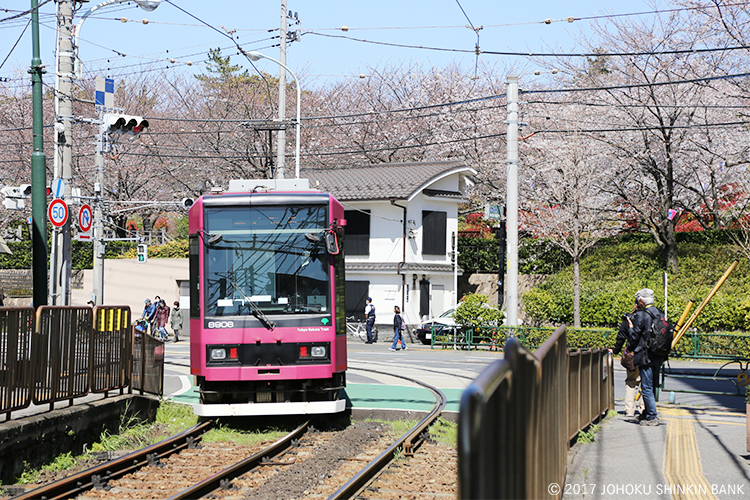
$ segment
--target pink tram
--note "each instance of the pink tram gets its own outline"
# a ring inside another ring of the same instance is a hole
[[[345,283],[343,246],[344,208],[332,195],[312,190],[275,191],[264,186],[284,186],[283,181],[230,181],[229,192],[200,197],[189,210],[190,250],[190,334],[191,370],[200,392],[200,403],[193,408],[200,417],[336,413],[345,410],[343,395],[347,365],[345,312]]]

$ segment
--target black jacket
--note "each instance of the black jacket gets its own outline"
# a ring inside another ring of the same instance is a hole
[[[629,322],[624,318],[619,327],[614,348],[613,349],[613,354],[618,355],[622,348],[624,344],[625,346],[628,339]]]
[[[633,327],[629,328],[628,337],[628,346],[633,347],[634,357],[634,362],[635,366],[644,366],[650,364],[652,360],[648,352],[647,346],[653,320],[653,317],[648,313],[646,309],[653,308],[659,315],[663,316],[663,313],[653,306],[649,306],[645,309],[636,311],[633,316]]]
[[[398,332],[401,329],[402,319],[400,314],[395,314],[394,317],[393,324],[394,328],[394,332]]]

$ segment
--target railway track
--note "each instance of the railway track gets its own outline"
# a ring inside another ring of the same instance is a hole
[[[248,456],[249,450],[245,447],[205,446],[198,450],[201,438],[213,425],[212,420],[197,425],[177,435],[123,457],[100,465],[35,489],[12,498],[16,500],[46,500],[76,498],[80,499],[127,498],[169,498],[178,499],[199,498],[289,448],[307,430],[307,422],[274,443]],[[227,461],[236,463],[225,468]]]
[[[427,430],[441,414],[447,402],[445,395],[438,389],[423,382],[400,375],[369,369],[357,368],[350,368],[355,370],[388,375],[410,381],[418,384],[432,392],[436,400],[435,406],[425,417],[376,458],[329,497],[329,500],[340,500],[352,498],[358,495],[383,473],[396,456],[396,452],[400,449],[405,456],[413,456],[414,451],[423,443],[427,436]]]
[[[437,467],[421,462],[425,457],[393,463],[394,458],[411,457],[424,442],[428,428],[445,408],[446,400],[441,391],[421,382],[401,376],[369,369],[356,369],[396,377],[419,384],[432,392],[436,401],[432,411],[406,433],[398,438],[385,430],[381,424],[370,422],[358,422],[341,431],[329,433],[318,432],[306,422],[290,433],[269,446],[252,449],[201,442],[201,436],[211,428],[212,422],[205,422],[171,438],[129,455],[43,486],[14,498],[19,499],[49,499],[76,498],[80,500],[127,498],[193,499],[212,494],[212,498],[224,499],[298,497],[342,499],[358,496],[372,496],[372,491],[384,493],[398,491],[399,482],[391,479],[411,463],[421,471],[418,476]],[[303,476],[310,476],[305,481],[299,480]]]

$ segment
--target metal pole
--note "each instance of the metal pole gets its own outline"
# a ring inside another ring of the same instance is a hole
[[[452,236],[452,240],[453,250],[452,254],[453,262],[453,286],[454,292],[453,309],[455,310],[458,305],[458,276],[457,272],[458,268],[458,255],[459,253],[458,248],[457,233],[453,231]]]
[[[94,260],[93,285],[94,300],[96,305],[100,305],[104,304],[104,257],[105,250],[103,238],[103,207],[102,188],[104,181],[104,159],[105,133],[108,114],[104,114],[100,123],[95,158],[95,179],[94,190],[95,198],[94,202],[93,239]]]
[[[496,230],[496,234],[498,242],[498,306],[501,310],[505,302],[505,281],[506,247],[505,249],[506,241],[505,234],[506,232],[504,215],[500,221],[500,226]]]
[[[72,25],[73,13],[71,0],[59,0],[57,20],[58,24],[56,83],[55,101],[56,117],[55,122],[63,126],[54,134],[55,144],[55,177],[60,176],[65,183],[65,192],[62,198],[70,205],[72,170],[72,83],[74,68],[74,55],[72,39]],[[61,229],[55,231],[50,264],[50,303],[57,305],[70,305],[71,260],[71,216]]]
[[[286,0],[281,0],[280,48],[280,55],[279,59],[280,63],[279,76],[279,121],[283,123],[286,115],[285,110],[286,105],[285,101],[286,85],[286,49],[287,27],[287,4]],[[285,131],[282,127],[278,132],[277,155],[276,178],[283,179],[285,167]]]
[[[46,226],[47,220],[46,189],[46,156],[43,150],[43,111],[42,88],[42,75],[44,71],[39,52],[39,29],[38,0],[31,0],[32,18],[32,39],[33,51],[30,69],[32,80],[33,151],[31,157],[32,205],[32,257],[33,279],[33,303],[35,307],[47,304],[48,295],[47,278],[47,235]]]
[[[288,71],[294,80],[297,92],[296,129],[296,141],[295,164],[295,178],[299,178],[300,148],[300,135],[301,113],[301,89],[299,81],[293,71],[280,61],[268,56],[253,51],[247,54],[252,61],[256,61],[264,58],[279,64],[284,70]],[[284,178],[283,175],[276,175],[275,178]]]
[[[299,82],[294,74],[292,73],[294,78],[297,92],[296,127],[295,148],[295,178],[299,180],[300,168],[300,138],[301,116],[301,90]]]
[[[518,77],[514,76],[508,76],[507,81],[507,186],[507,208],[506,229],[508,262],[507,279],[507,325],[513,327],[518,326],[518,187],[518,94],[519,90]]]

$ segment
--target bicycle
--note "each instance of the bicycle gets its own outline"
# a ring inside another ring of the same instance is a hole
[[[347,333],[353,337],[358,338],[364,342],[367,342],[366,322],[358,319],[353,316],[346,318],[346,323]],[[377,328],[374,324],[372,330],[372,335],[373,341],[377,341],[378,336],[378,332]]]

